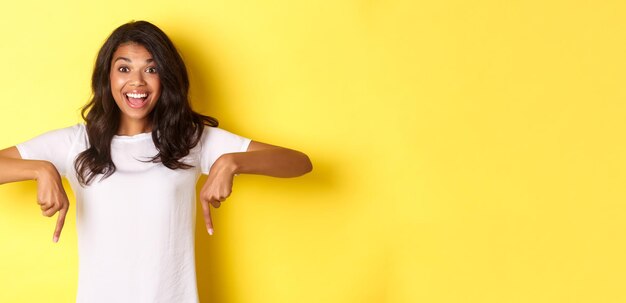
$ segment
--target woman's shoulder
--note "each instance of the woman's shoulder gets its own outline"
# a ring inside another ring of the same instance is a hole
[[[82,132],[86,132],[86,127],[85,123],[76,123],[76,124],[69,126],[65,129],[67,129],[74,134]]]
[[[40,134],[39,137],[45,137],[50,139],[63,140],[68,140],[75,139],[79,134],[87,132],[84,123],[77,123],[72,125],[60,128],[56,128],[52,129]]]
[[[215,149],[234,150],[231,152],[246,150],[247,146],[251,141],[249,138],[219,127],[205,126],[204,131],[202,135],[201,145],[207,148],[211,149]]]
[[[85,126],[78,123],[73,125],[61,128],[56,128],[40,134],[30,139],[17,144],[17,147],[23,157],[35,159],[52,159],[54,158],[53,154],[61,155],[67,152],[78,143],[85,142],[79,137],[84,134]]]
[[[205,139],[209,139],[210,138],[215,139],[219,138],[236,136],[237,137],[242,137],[226,129],[215,126],[211,126],[205,125],[203,131],[202,137]]]
[[[78,138],[82,135],[86,135],[86,127],[85,123],[78,123],[62,128],[55,130],[60,134],[58,135],[63,135],[69,139],[74,140]]]
[[[77,123],[66,127],[53,130],[47,133],[51,139],[59,140],[59,143],[63,142],[67,144],[73,145],[77,142],[83,141],[87,138],[86,131],[86,127],[84,123]]]

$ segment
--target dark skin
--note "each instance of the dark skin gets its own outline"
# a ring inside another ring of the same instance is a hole
[[[212,235],[214,231],[210,206],[217,208],[231,195],[235,174],[255,174],[286,178],[299,176],[312,171],[312,165],[307,155],[298,151],[252,140],[246,152],[225,154],[218,158],[212,166],[200,193],[200,200],[208,233]],[[152,131],[149,115],[157,102],[161,90],[159,77],[155,70],[151,54],[141,45],[131,43],[120,46],[113,55],[110,78],[112,93],[121,113],[118,135],[130,136]],[[37,180],[37,201],[44,216],[51,217],[58,212],[57,222],[53,236],[53,242],[58,242],[69,207],[69,201],[61,181],[61,177],[56,169],[49,161],[24,160],[15,146],[0,150],[0,184],[28,180]],[[142,102],[139,98],[130,103],[127,97],[129,93],[138,97],[142,94],[148,95]]]
[[[217,208],[232,194],[233,179],[236,174],[255,174],[286,178],[299,176],[311,171],[312,167],[309,157],[301,152],[252,140],[246,152],[224,154],[214,163],[202,188],[199,196],[207,229],[210,235],[214,232],[210,206]],[[37,201],[44,216],[53,217],[58,211],[57,223],[53,235],[53,241],[57,242],[61,233],[69,207],[69,201],[62,184],[61,177],[56,169],[50,162],[35,160],[23,160],[17,148],[13,146],[0,151],[0,184],[28,180],[37,180]]]
[[[204,184],[200,193],[200,201],[202,205],[204,217],[209,234],[213,234],[213,228],[209,204],[218,208],[225,199],[229,197],[232,191],[233,180],[234,174],[255,174],[286,178],[300,176],[312,170],[312,165],[308,157],[304,154],[298,151],[255,141],[252,141],[248,147],[247,152],[224,154],[214,163]]]

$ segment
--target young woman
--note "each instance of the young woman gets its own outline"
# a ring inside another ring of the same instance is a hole
[[[77,302],[198,302],[194,250],[194,231],[196,206],[195,187],[200,174],[209,175],[199,195],[208,234],[213,234],[210,205],[217,208],[231,193],[234,177],[238,174],[259,174],[277,177],[296,177],[311,171],[312,165],[308,157],[301,152],[251,140],[218,128],[217,119],[196,113],[191,109],[188,97],[189,81],[184,63],[171,41],[158,27],[144,21],[123,24],[111,34],[99,51],[92,78],[93,98],[82,110],[85,123],[48,132],[28,141],[0,151],[0,184],[33,179],[37,181],[38,202],[45,217],[59,213],[52,241],[58,242],[70,203],[60,181],[62,176],[67,178],[75,194],[79,255],[79,278]]]

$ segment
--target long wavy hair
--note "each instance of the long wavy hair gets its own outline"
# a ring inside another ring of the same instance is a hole
[[[172,42],[162,30],[147,21],[132,21],[115,29],[102,46],[97,56],[92,77],[92,98],[82,109],[81,114],[86,123],[89,146],[86,150],[79,154],[74,163],[79,183],[83,186],[89,185],[98,175],[102,175],[101,181],[111,175],[117,170],[111,156],[111,142],[119,127],[120,119],[120,110],[115,101],[111,92],[110,77],[112,56],[119,46],[126,43],[136,43],[145,47],[151,54],[156,64],[161,86],[161,95],[149,116],[152,126],[152,139],[159,153],[147,162],[161,163],[171,169],[186,169],[193,167],[181,161],[200,140],[205,125],[216,127],[218,123],[217,119],[194,112],[191,107],[188,96],[189,82],[187,71],[182,59]]]

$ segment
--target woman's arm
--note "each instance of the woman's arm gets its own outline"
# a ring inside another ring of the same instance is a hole
[[[309,172],[312,170],[312,165],[310,160],[306,154],[298,151],[268,144],[255,141],[252,141],[249,146],[247,152],[241,153],[232,153],[224,155],[217,160],[223,162],[217,165],[223,165],[229,167],[233,174],[256,174],[286,178],[300,176]]]
[[[283,178],[292,177],[296,177],[307,173],[312,170],[312,165],[307,155],[298,151],[259,142],[252,141],[248,147],[247,152],[230,153],[224,154],[215,161],[211,167],[207,179],[200,193],[200,201],[203,208],[203,213],[208,233],[212,235],[214,231],[212,221],[209,204],[218,208],[225,199],[229,197],[232,191],[233,181],[234,175],[243,173],[248,174],[257,174]]]
[[[10,147],[0,151],[0,184],[3,184],[13,182],[29,180],[36,180],[39,175],[43,174],[45,170],[50,169],[52,165],[49,162],[36,160],[22,160],[22,159],[16,147]]]
[[[62,185],[61,178],[56,168],[49,161],[31,160],[26,160],[22,159],[20,154],[16,147],[11,147],[0,151],[0,184],[28,180],[37,180],[37,194],[38,202],[44,216],[51,217],[58,211],[59,215],[57,219],[57,224],[53,236],[53,241],[57,243],[64,224],[66,214],[69,208],[69,201],[66,193]]]

